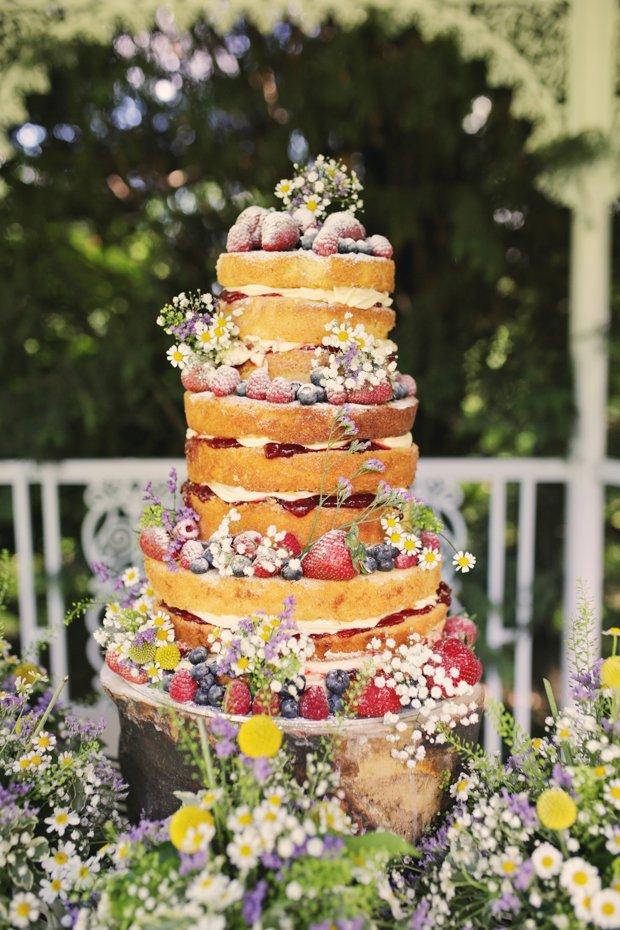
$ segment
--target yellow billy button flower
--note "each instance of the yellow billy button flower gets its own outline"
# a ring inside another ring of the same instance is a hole
[[[194,838],[203,830],[207,839],[211,833],[214,822],[213,817],[208,810],[194,805],[188,805],[180,808],[171,818],[169,826],[170,839],[174,846],[181,852],[197,852],[197,846]]]
[[[179,663],[181,656],[180,651],[176,645],[172,643],[173,644],[166,644],[158,647],[155,653],[155,662],[158,663],[161,668],[168,671],[174,670]]]
[[[606,659],[602,664],[600,674],[601,683],[603,687],[607,688],[620,690],[620,656],[613,656]]]
[[[243,723],[238,732],[237,741],[242,753],[250,758],[273,757],[278,753],[282,743],[282,733],[271,717],[264,715],[256,715]]]
[[[536,806],[538,816],[543,826],[550,830],[559,831],[568,829],[574,824],[577,814],[577,808],[575,802],[567,792],[560,788],[548,788],[539,796]]]
[[[40,668],[31,662],[21,662],[12,669],[12,673],[15,678],[21,678],[29,684],[34,683],[38,678],[42,677]]]

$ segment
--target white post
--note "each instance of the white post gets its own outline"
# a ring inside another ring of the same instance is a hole
[[[612,190],[609,165],[604,158],[579,170],[576,202],[573,207],[570,262],[570,348],[575,386],[576,424],[571,448],[566,521],[565,606],[565,626],[575,611],[578,579],[583,579],[599,623],[602,606],[604,525],[603,520],[604,489],[601,480],[601,468],[606,452],[607,371],[608,367],[607,332],[609,323],[610,213]],[[591,131],[609,136],[612,123],[615,61],[615,0],[573,0],[571,12],[568,81],[568,130],[571,135]],[[564,690],[567,684],[567,656],[564,648]]]

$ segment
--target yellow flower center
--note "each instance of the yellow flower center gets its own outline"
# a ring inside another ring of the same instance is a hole
[[[552,867],[554,861],[552,857],[548,855],[542,857],[542,864],[544,868],[548,868]]]
[[[601,907],[601,911],[606,917],[612,916],[616,913],[616,909],[613,903],[609,901],[605,901]]]
[[[588,878],[585,872],[581,870],[574,872],[573,879],[573,884],[580,886],[584,886],[587,884]]]
[[[517,868],[516,864],[512,861],[505,861],[502,865],[502,871],[506,874],[513,874]]]
[[[610,792],[611,796],[614,800],[620,800],[620,785],[615,785],[610,788]]]
[[[31,910],[30,904],[27,902],[20,902],[16,909],[18,916],[23,917],[29,917]]]

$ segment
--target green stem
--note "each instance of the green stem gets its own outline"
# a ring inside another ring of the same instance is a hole
[[[50,701],[33,732],[32,737],[36,737],[43,728],[60,696],[60,695],[68,681],[68,676],[64,676],[55,688]]]

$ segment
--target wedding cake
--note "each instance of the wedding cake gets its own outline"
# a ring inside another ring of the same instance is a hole
[[[185,393],[187,479],[179,489],[172,474],[168,502],[148,485],[140,532],[146,578],[133,568],[123,575],[123,596],[108,608],[100,637],[110,670],[146,692],[154,688],[172,705],[228,716],[268,714],[289,722],[339,720],[345,731],[359,718],[380,718],[395,729],[391,754],[412,768],[421,761],[439,720],[447,725],[476,723],[479,698],[473,694],[483,669],[472,651],[476,627],[466,616],[447,618],[452,595],[441,574],[447,549],[439,519],[411,491],[419,455],[412,434],[418,403],[415,379],[398,371],[392,302],[395,274],[391,243],[382,235],[368,234],[357,215],[362,206],[360,181],[342,163],[320,157],[275,188],[283,209],[250,206],[243,209],[228,234],[227,249],[217,261],[217,294],[181,293],[162,309],[157,322],[174,340],[167,357],[180,371]],[[476,560],[469,552],[451,553],[455,570],[469,572]],[[407,735],[399,719],[416,719]]]

